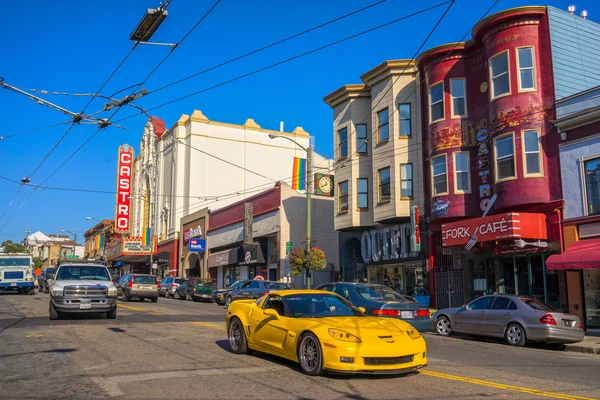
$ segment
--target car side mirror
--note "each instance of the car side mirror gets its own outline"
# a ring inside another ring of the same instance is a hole
[[[274,316],[278,321],[281,317],[277,311],[273,309],[265,309],[264,311],[264,315],[269,316]]]
[[[362,313],[366,313],[366,309],[363,307],[358,307],[358,310],[362,312]]]

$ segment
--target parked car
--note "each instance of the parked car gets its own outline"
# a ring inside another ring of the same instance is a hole
[[[38,282],[38,292],[49,293],[49,289],[55,276],[56,268],[47,268],[43,270],[37,278]]]
[[[444,337],[456,332],[465,333],[477,336],[504,338],[512,346],[525,346],[528,341],[559,343],[574,343],[582,341],[584,337],[583,322],[576,316],[558,311],[537,299],[500,294],[482,296],[474,300],[465,306],[458,308],[452,308],[439,310],[434,314],[433,319],[436,332]]]
[[[214,302],[215,302],[219,305],[224,305],[228,306],[231,301],[230,293],[236,289],[237,289],[247,282],[250,282],[247,280],[238,280],[228,288],[217,289],[212,292],[212,297]]]
[[[257,299],[272,291],[287,290],[291,290],[290,286],[282,282],[258,280],[250,280],[230,293],[231,301],[246,299]]]
[[[183,284],[186,280],[185,278],[177,277],[165,277],[161,282],[159,291],[159,295],[168,298],[174,296],[175,290],[179,285]]]
[[[198,301],[213,302],[212,293],[215,288],[215,284],[209,280],[197,278],[187,279],[187,281],[178,287],[175,292],[175,298],[180,299],[185,299],[189,301]]]
[[[122,277],[115,285],[116,285],[119,297],[123,302],[129,301],[133,298],[138,298],[141,302],[148,298],[153,302],[157,302],[159,296],[158,292],[160,285],[157,280],[157,276],[146,274],[129,274]]]
[[[335,293],[349,301],[357,307],[362,307],[366,310],[366,314],[375,316],[400,319],[405,321],[421,332],[431,331],[432,327],[430,313],[428,307],[415,301],[412,297],[400,294],[388,287],[383,285],[355,283],[334,282],[336,283],[327,283],[318,287],[317,290],[324,290]]]
[[[175,287],[173,297],[180,300],[192,300],[191,295],[192,290],[195,286],[199,278],[190,278],[192,279],[187,279],[182,283]]]

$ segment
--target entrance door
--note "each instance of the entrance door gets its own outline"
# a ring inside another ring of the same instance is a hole
[[[517,290],[516,294],[522,296],[529,296],[529,267],[528,256],[517,256],[516,259],[516,282]]]
[[[582,280],[581,271],[566,271],[567,291],[567,298],[569,313],[576,315],[584,322],[583,303],[583,294],[581,280]]]
[[[460,307],[464,303],[465,295],[464,291],[463,270],[450,266],[448,267],[437,267],[435,270],[435,283],[437,309],[456,307]]]
[[[506,258],[502,259],[502,270],[504,293],[509,294],[516,294],[515,282],[514,265],[514,258],[510,257],[511,258]]]
[[[586,319],[587,317],[586,324],[587,328],[600,328],[600,269],[596,268],[597,269],[587,269],[583,271],[584,277],[584,293],[585,297]]]
[[[544,290],[544,264],[543,257],[540,253],[540,255],[530,255],[531,279],[531,291],[530,295],[542,301],[546,300],[545,299]]]

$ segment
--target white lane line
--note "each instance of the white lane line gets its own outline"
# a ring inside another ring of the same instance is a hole
[[[220,369],[208,369],[184,371],[172,371],[127,375],[123,375],[111,377],[91,377],[91,380],[103,389],[106,394],[111,397],[117,397],[126,394],[119,388],[119,384],[161,379],[182,378],[186,378],[202,376],[223,375],[228,374],[244,374],[261,373],[287,369],[278,365],[273,367],[244,367]]]

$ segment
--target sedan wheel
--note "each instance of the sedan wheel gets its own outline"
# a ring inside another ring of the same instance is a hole
[[[437,318],[436,325],[436,329],[437,333],[443,336],[448,336],[452,333],[451,324],[450,320],[445,316],[444,316]]]
[[[516,324],[512,324],[508,326],[505,334],[505,338],[508,344],[515,346],[521,346],[519,347],[525,346],[526,342],[525,332],[520,325]]]
[[[321,375],[323,371],[323,360],[321,346],[316,336],[311,333],[306,333],[303,337],[300,343],[298,353],[298,357],[301,368],[306,375]]]

